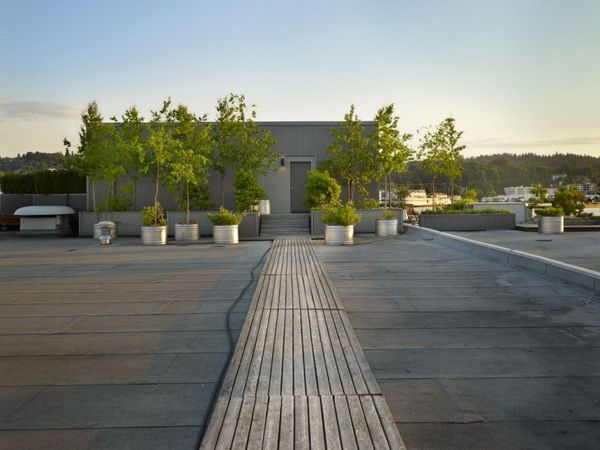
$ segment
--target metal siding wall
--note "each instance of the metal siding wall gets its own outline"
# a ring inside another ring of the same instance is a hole
[[[290,160],[303,161],[310,161],[313,168],[318,168],[319,163],[328,158],[327,149],[332,139],[330,130],[338,126],[338,122],[259,122],[260,126],[271,133],[276,142],[274,149],[286,158],[286,166]],[[277,158],[272,171],[265,177],[260,177],[260,182],[264,185],[268,197],[271,201],[271,213],[290,213],[289,166],[284,170],[280,170],[280,162]],[[142,177],[138,179],[136,199],[134,207],[137,211],[142,207],[152,204],[154,196],[154,184],[151,177]],[[210,199],[216,205],[220,205],[220,177],[218,173],[212,172],[209,179]],[[233,195],[233,176],[232,171],[228,171],[225,180],[225,208],[234,209],[235,205]],[[159,200],[165,209],[176,210],[177,206],[173,196],[161,186],[159,192]],[[96,203],[101,203],[105,197],[105,182],[96,182]],[[377,198],[377,183],[373,183],[367,186],[371,196]],[[371,133],[374,128],[373,122],[363,122],[367,133]],[[89,210],[93,207],[91,190],[88,190]],[[117,183],[117,189],[128,181],[124,176]]]

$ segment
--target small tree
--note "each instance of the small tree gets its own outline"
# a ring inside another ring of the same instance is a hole
[[[143,138],[144,126],[144,119],[139,113],[136,107],[132,106],[125,111],[124,115],[121,116],[121,124],[118,130],[122,147],[122,153],[124,161],[124,165],[131,179],[130,183],[125,189],[129,194],[131,206],[136,209],[137,185],[139,175],[147,164],[147,154]]]
[[[254,120],[256,116],[255,105],[252,105],[248,115],[245,95],[231,94],[217,101],[217,119],[214,125],[213,133],[214,145],[211,160],[213,169],[220,174],[220,197],[221,207],[225,202],[225,178],[227,170],[242,167],[252,172],[255,176],[265,172],[267,168],[271,167],[279,154],[271,149],[275,142],[268,132],[262,130]]]
[[[408,147],[407,143],[411,138],[412,134],[400,134],[398,127],[399,117],[394,115],[394,105],[390,104],[379,109],[375,118],[376,128],[373,134],[373,146],[376,152],[375,160],[377,173],[384,182],[384,188],[387,198],[386,208],[391,205],[391,195],[392,189],[391,177],[392,173],[398,173],[406,170],[406,165],[413,151]]]
[[[455,120],[452,118],[448,118],[443,121],[433,130],[430,129],[426,130],[421,140],[418,156],[422,161],[423,166],[432,177],[433,210],[436,206],[435,199],[435,182],[438,175],[446,175],[451,181],[451,195],[454,196],[454,181],[462,172],[462,162],[461,153],[465,146],[458,146],[458,141],[462,136],[463,132],[455,129]]]
[[[554,198],[552,203],[554,207],[561,208],[564,212],[565,215],[578,215],[584,210],[585,206],[584,202],[585,198],[584,194],[581,192],[573,185],[568,186],[562,185],[554,195]]]
[[[410,195],[410,191],[407,186],[404,185],[400,185],[396,187],[395,192],[396,199],[400,202],[404,202],[406,198]]]
[[[326,205],[339,200],[341,191],[341,187],[337,181],[325,170],[310,170],[308,173],[308,177],[305,188],[304,203],[309,209],[318,208],[323,210]]]
[[[531,192],[532,196],[529,198],[528,203],[530,208],[535,208],[542,203],[546,203],[548,200],[547,194],[548,190],[539,183],[534,187],[532,188]]]
[[[236,205],[236,209],[240,212],[245,212],[251,210],[251,208],[257,204],[259,200],[265,197],[266,193],[263,187],[257,180],[255,175],[249,170],[243,168],[239,168],[236,173],[234,184],[234,193]]]
[[[330,130],[334,140],[326,151],[333,156],[323,163],[324,168],[337,178],[342,180],[346,187],[347,201],[353,201],[356,189],[376,178],[376,166],[374,154],[369,145],[369,138],[365,136],[365,131],[362,123],[355,114],[355,106],[351,105],[349,112],[344,115],[344,122],[337,128]]]
[[[185,223],[190,224],[190,202],[192,192],[207,183],[210,162],[208,157],[212,147],[212,139],[210,133],[210,126],[206,124],[206,117],[198,117],[191,113],[185,105],[179,105],[178,107],[168,112],[168,120],[171,124],[171,130],[174,141],[178,144],[173,146],[173,150],[168,159],[169,172],[164,176],[166,184],[170,191],[177,197],[180,208],[185,211]]]
[[[146,162],[140,169],[144,175],[153,174],[155,181],[154,206],[154,226],[160,226],[160,221],[159,212],[160,204],[158,200],[159,187],[167,170],[167,166],[170,160],[172,154],[180,150],[182,144],[173,137],[173,120],[169,112],[171,99],[164,101],[161,109],[157,111],[151,111],[152,119],[149,125],[148,154]]]

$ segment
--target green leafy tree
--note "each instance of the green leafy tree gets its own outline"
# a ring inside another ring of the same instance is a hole
[[[376,168],[378,175],[384,181],[384,189],[387,195],[387,202],[384,207],[391,206],[391,199],[392,185],[391,176],[394,172],[399,173],[405,171],[407,162],[411,156],[412,152],[407,143],[411,138],[412,134],[400,134],[398,127],[399,117],[394,115],[394,104],[389,104],[379,109],[375,118],[376,128],[373,134],[373,147],[376,153],[375,160]]]
[[[134,210],[136,208],[137,186],[139,177],[148,163],[147,158],[146,144],[144,140],[144,119],[140,114],[136,107],[132,106],[125,111],[121,118],[121,123],[117,131],[119,135],[119,141],[121,148],[121,154],[123,162],[131,181],[122,189],[130,199],[129,201]]]
[[[462,172],[462,160],[461,153],[466,146],[459,146],[458,142],[462,136],[463,132],[456,130],[454,118],[448,118],[443,121],[433,130],[427,129],[421,139],[418,155],[426,171],[431,175],[432,179],[433,208],[436,208],[435,198],[436,192],[436,187],[435,182],[437,177],[441,175],[447,176],[451,181],[451,195],[454,196],[454,181]]]
[[[143,175],[153,175],[155,182],[154,205],[155,216],[154,225],[158,227],[160,223],[159,210],[160,204],[158,200],[159,188],[168,169],[168,165],[173,154],[179,151],[182,145],[181,142],[174,138],[173,131],[173,117],[169,113],[171,103],[170,99],[164,101],[161,109],[157,111],[151,111],[152,117],[149,125],[148,154],[145,164],[140,167]]]
[[[211,159],[213,169],[220,174],[220,195],[221,207],[225,202],[225,177],[228,169],[236,170],[239,166],[251,171],[255,175],[265,173],[267,168],[271,167],[279,154],[272,150],[275,142],[268,132],[260,128],[255,121],[256,116],[255,105],[251,105],[249,112],[244,95],[232,94],[218,100],[217,105],[217,117],[213,130],[214,147]]]
[[[171,135],[174,141],[172,149],[167,160],[168,170],[165,174],[165,184],[178,200],[179,207],[186,212],[185,223],[190,224],[190,207],[192,195],[197,189],[207,184],[208,180],[208,170],[210,166],[209,156],[212,148],[212,140],[210,132],[210,127],[206,122],[206,116],[198,117],[190,112],[186,106],[180,105],[166,113],[168,118],[167,122],[170,126]]]
[[[341,192],[341,187],[335,178],[333,178],[326,170],[308,170],[308,176],[305,188],[304,203],[309,209],[318,208],[323,210],[326,205],[339,200]]]
[[[395,195],[397,200],[401,202],[404,202],[406,198],[410,195],[410,191],[408,187],[405,185],[398,185],[395,190]]]
[[[555,192],[553,201],[552,203],[554,207],[561,208],[564,212],[565,215],[578,215],[584,210],[585,206],[584,202],[585,198],[584,194],[579,191],[575,186],[571,185],[567,186],[563,185]]]
[[[105,212],[110,201],[114,196],[115,180],[126,173],[119,150],[119,138],[114,124],[105,124],[97,103],[95,101],[88,104],[81,115],[82,123],[79,134],[80,142],[77,156],[73,162],[73,166],[89,176],[92,190],[92,204],[94,210],[99,211],[96,199],[96,183],[101,180],[106,181],[106,187],[105,202],[103,206]]]
[[[534,208],[542,203],[546,203],[548,200],[548,195],[547,197],[548,190],[539,183],[534,186],[531,191],[532,196],[529,198],[528,203],[530,208]]]
[[[333,141],[326,151],[333,156],[323,163],[323,168],[342,181],[346,188],[347,201],[353,201],[356,190],[375,179],[377,175],[377,170],[375,156],[369,145],[369,137],[365,136],[365,129],[355,113],[355,106],[351,105],[349,112],[344,115],[344,122],[340,123],[338,128],[331,129]]]
[[[245,212],[251,210],[251,208],[257,204],[260,199],[265,198],[266,193],[262,185],[257,180],[255,175],[249,169],[239,168],[236,172],[234,183],[234,193],[236,208],[239,212]]]

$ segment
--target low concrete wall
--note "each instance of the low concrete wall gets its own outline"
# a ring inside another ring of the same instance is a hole
[[[118,223],[118,232],[120,236],[140,236],[142,223],[141,215],[141,211],[130,211],[126,212],[111,212],[101,215],[100,220],[110,220]],[[258,212],[252,212],[246,214],[239,227],[239,233],[240,237],[259,237],[259,231],[260,221]],[[79,236],[85,237],[89,237],[93,236],[93,225],[98,222],[98,214],[91,212],[81,212],[79,215]],[[213,225],[208,219],[208,212],[202,211],[193,211],[190,213],[191,219],[199,222],[200,228],[200,235],[205,236],[212,236],[213,232]],[[167,211],[168,235],[174,236],[175,230],[175,224],[184,222],[185,213],[178,211]]]
[[[376,230],[375,221],[381,218],[383,211],[382,209],[359,209],[358,211],[361,215],[361,220],[354,228],[355,233],[375,233]],[[320,221],[325,211],[311,211],[311,236],[324,236],[325,232],[325,225]],[[390,211],[394,213],[398,219],[398,232],[403,232],[403,209],[390,209]]]
[[[429,228],[441,231],[475,231],[499,229],[515,229],[515,214],[421,214],[419,217],[419,226]]]
[[[534,272],[575,284],[582,287],[600,292],[600,273],[595,271],[532,254],[495,245],[476,241],[462,237],[452,235],[439,231],[406,224],[407,232],[418,234],[429,239],[433,239],[444,245],[461,251],[497,261],[510,266]]]
[[[478,210],[490,208],[499,209],[504,209],[509,211],[515,214],[516,223],[523,223],[529,221],[531,216],[531,213],[525,202],[477,202],[475,203],[471,203],[473,209]]]
[[[33,194],[0,194],[0,214],[12,215],[18,208],[28,206],[53,205],[68,206],[72,208],[77,212],[86,210],[86,194],[51,194],[47,195]]]
[[[140,211],[128,211],[126,212],[111,212],[101,215],[100,220],[110,220],[118,224],[118,236],[140,236],[141,232],[142,220]],[[84,237],[93,237],[93,225],[99,221],[97,213],[92,212],[79,212],[79,236]]]

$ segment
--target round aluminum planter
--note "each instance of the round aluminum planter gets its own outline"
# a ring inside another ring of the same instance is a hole
[[[384,237],[385,236],[396,236],[398,232],[398,219],[393,219],[389,220],[377,219],[376,222],[376,235]]]
[[[110,231],[112,240],[117,239],[118,235],[118,225],[111,221],[101,221],[93,225],[93,239],[99,239],[102,234],[102,229],[107,227]]]
[[[145,245],[150,245],[154,246],[159,245],[165,245],[167,240],[167,226],[145,226],[141,228],[141,233],[142,243]]]
[[[354,227],[353,225],[349,226],[326,225],[325,234],[325,243],[328,245],[349,245],[353,244]]]
[[[238,225],[213,225],[213,239],[215,244],[236,244],[239,242]]]
[[[564,216],[560,216],[556,217],[552,216],[540,216],[538,226],[538,233],[545,234],[562,234],[564,231]]]
[[[259,203],[258,209],[260,214],[263,215],[269,215],[270,213],[270,200],[266,199],[264,200],[260,200]]]
[[[197,241],[199,238],[199,226],[197,223],[191,224],[183,224],[177,223],[175,226],[175,241]]]

